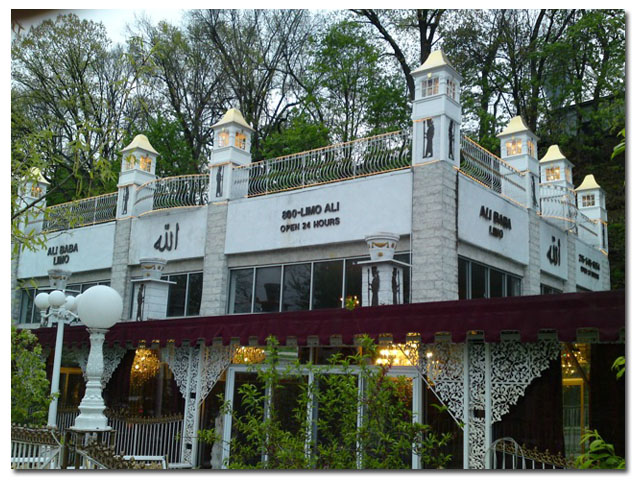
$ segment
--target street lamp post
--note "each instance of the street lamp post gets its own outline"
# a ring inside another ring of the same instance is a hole
[[[48,417],[48,427],[56,427],[56,421],[59,391],[59,382],[62,352],[62,346],[64,330],[64,325],[77,321],[78,317],[75,313],[77,300],[72,296],[66,296],[61,290],[55,290],[50,293],[43,292],[38,294],[34,300],[37,308],[41,311],[42,325],[57,323],[57,328],[55,349],[51,383],[51,395],[52,399],[49,406]],[[45,312],[49,309],[48,313]]]
[[[123,307],[123,303],[119,294],[109,286],[99,285],[90,288],[83,293],[78,301],[77,309],[79,318],[89,331],[90,337],[90,350],[86,368],[87,380],[85,394],[79,406],[80,413],[76,419],[72,429],[77,432],[102,432],[112,430],[107,424],[107,419],[104,413],[105,406],[102,394],[102,385],[101,380],[104,368],[103,351],[102,349],[106,332],[119,320]]]

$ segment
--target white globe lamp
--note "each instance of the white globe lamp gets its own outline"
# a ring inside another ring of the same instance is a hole
[[[78,315],[83,324],[87,326],[90,336],[90,351],[86,366],[87,381],[85,395],[79,407],[80,412],[74,423],[73,430],[83,432],[98,432],[112,430],[107,424],[107,419],[103,412],[105,408],[102,392],[102,376],[104,368],[103,350],[102,349],[106,332],[117,322],[121,315],[123,308],[122,298],[115,290],[108,286],[98,285],[88,289],[76,300]]]
[[[42,292],[35,296],[34,302],[36,306],[39,310],[44,310],[48,308],[49,306],[49,294],[45,292]]]
[[[49,295],[48,300],[51,307],[58,308],[64,305],[66,301],[66,297],[64,293],[62,291],[58,290],[53,290]]]

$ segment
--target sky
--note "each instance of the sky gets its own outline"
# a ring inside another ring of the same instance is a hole
[[[148,17],[154,25],[163,20],[173,24],[178,24],[182,21],[182,16],[185,10],[177,9],[72,9],[65,10],[49,11],[41,15],[34,16],[20,22],[24,29],[28,30],[30,26],[35,25],[48,18],[55,18],[58,14],[65,13],[73,13],[82,19],[94,20],[102,22],[105,26],[108,35],[114,43],[124,43],[126,36],[127,25],[132,24],[139,18]]]

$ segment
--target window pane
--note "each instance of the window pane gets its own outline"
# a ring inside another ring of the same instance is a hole
[[[490,298],[499,297],[504,297],[503,286],[503,279],[505,274],[496,270],[490,269]]]
[[[507,275],[507,296],[521,296],[521,279],[515,276]]]
[[[36,290],[32,289],[22,290],[21,302],[20,317],[19,323],[39,323],[39,313],[34,315],[34,299],[36,294]]]
[[[230,273],[230,286],[229,313],[247,313],[251,312],[252,293],[253,281],[253,269],[244,269],[240,270],[232,270]]]
[[[361,304],[362,298],[362,267],[357,263],[367,260],[367,257],[362,257],[357,259],[351,259],[346,261],[345,291],[345,298],[357,299],[359,305]]]
[[[313,284],[313,309],[326,308],[340,308],[342,305],[341,296],[342,298],[342,261],[332,261],[330,262],[324,262],[314,263]]]
[[[280,290],[281,270],[281,266],[256,269],[256,284],[255,291],[254,312],[275,312],[279,311]]]
[[[311,279],[311,263],[307,264],[289,265],[284,267],[283,303],[282,307],[282,311],[309,310],[310,285]]]
[[[459,258],[458,263],[458,279],[459,299],[468,299],[467,271],[469,263],[469,261]]]
[[[483,266],[472,262],[471,267],[471,298],[486,298],[486,282],[485,273],[487,269]]]
[[[169,286],[168,300],[167,305],[167,317],[184,316],[185,308],[185,301],[187,281],[187,274],[181,275],[173,275],[169,276],[169,280],[176,283]]]
[[[201,299],[202,295],[202,287],[203,275],[200,271],[200,273],[195,273],[189,274],[189,283],[187,303],[187,315],[199,315]]]
[[[410,267],[402,267],[403,289],[401,303],[406,304],[410,303]],[[397,260],[405,263],[410,264],[410,253],[404,253],[402,254],[396,254],[393,258]]]

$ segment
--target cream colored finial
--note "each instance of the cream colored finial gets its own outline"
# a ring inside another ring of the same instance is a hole
[[[576,191],[586,190],[597,189],[601,189],[601,188],[598,183],[597,183],[593,174],[586,175],[581,185],[577,188],[576,187]]]
[[[158,155],[158,153],[151,145],[147,137],[142,134],[137,134],[128,146],[121,150],[121,153],[136,149],[140,149],[154,154]]]
[[[252,129],[245,120],[242,114],[239,110],[235,108],[230,108],[224,115],[220,121],[213,125],[214,128],[231,123],[235,123],[240,125],[243,127],[253,131],[253,127]]]
[[[544,157],[539,162],[542,163],[560,160],[567,160],[560,150],[557,144],[549,147]]]

